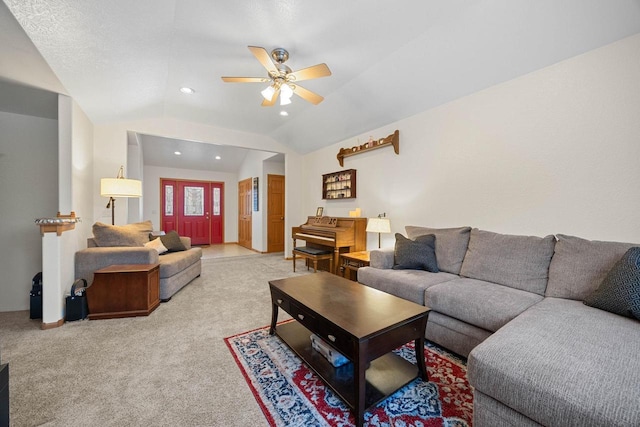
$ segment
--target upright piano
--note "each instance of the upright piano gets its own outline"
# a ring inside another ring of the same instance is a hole
[[[366,228],[367,218],[355,217],[321,217],[309,216],[306,223],[292,228],[293,247],[296,248],[296,240],[305,240],[306,246],[319,249],[332,250],[334,255],[333,265],[335,270],[331,272],[335,274],[339,269],[339,258],[341,253],[361,251],[366,251]]]

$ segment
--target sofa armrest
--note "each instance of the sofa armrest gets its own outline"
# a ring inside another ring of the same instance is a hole
[[[159,263],[159,256],[156,250],[144,247],[92,247],[75,252],[75,279],[84,278],[88,284],[92,284],[94,271],[111,265],[120,264],[152,264]]]
[[[384,248],[382,249],[374,250],[370,251],[370,266],[375,268],[382,269],[391,269],[394,264],[394,248]]]

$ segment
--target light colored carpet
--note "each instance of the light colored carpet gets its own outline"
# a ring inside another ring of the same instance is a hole
[[[271,313],[268,280],[308,273],[303,267],[293,274],[291,261],[286,261],[281,254],[261,255],[203,260],[203,274],[180,291],[169,302],[161,304],[149,317],[69,322],[58,328],[42,331],[38,320],[29,320],[29,312],[0,313],[0,353],[3,363],[10,363],[10,409],[12,426],[253,426],[268,425],[222,338],[270,324]]]

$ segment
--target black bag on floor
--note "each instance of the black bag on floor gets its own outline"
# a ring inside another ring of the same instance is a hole
[[[38,319],[42,318],[42,272],[39,272],[33,277],[32,282],[32,288],[30,292],[30,319]]]
[[[73,284],[71,288],[70,295],[66,297],[66,312],[65,321],[72,321],[85,319],[88,315],[88,306],[86,294],[87,283],[85,279],[78,279]]]

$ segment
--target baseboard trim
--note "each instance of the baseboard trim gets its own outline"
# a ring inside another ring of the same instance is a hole
[[[56,322],[50,323],[44,323],[44,321],[41,325],[41,329],[44,330],[56,328],[62,326],[64,323],[64,319],[60,319]]]

